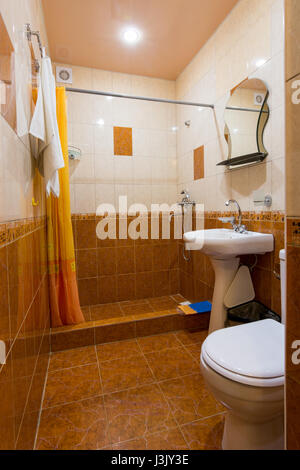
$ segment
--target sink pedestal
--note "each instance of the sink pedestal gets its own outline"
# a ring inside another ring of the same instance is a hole
[[[217,330],[224,328],[227,317],[227,311],[224,305],[224,298],[228,289],[233,281],[236,274],[238,270],[240,262],[240,258],[220,259],[211,258],[211,259],[215,274],[215,284],[212,304],[212,308],[210,320],[209,333],[210,334]]]
[[[215,283],[209,333],[225,328],[226,318],[226,310],[224,306],[224,298],[239,268],[240,256],[252,254],[263,254],[274,251],[274,237],[270,234],[264,234],[256,232],[248,232],[240,233],[233,230],[225,229],[213,229],[209,230],[202,230],[189,232],[184,234],[184,240],[187,248],[194,251],[198,250],[211,258],[215,273]]]

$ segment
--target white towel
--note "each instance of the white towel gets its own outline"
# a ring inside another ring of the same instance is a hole
[[[56,112],[56,93],[55,80],[52,71],[51,61],[49,57],[43,56],[41,63],[41,74],[37,101],[30,129],[30,134],[38,139],[38,148],[33,152],[38,161],[38,166],[41,173],[45,179],[47,196],[49,196],[51,191],[58,198],[60,193],[58,170],[64,167],[64,161],[59,134]]]
[[[31,72],[31,67],[32,67],[30,54],[28,54],[28,47],[24,40],[24,35],[17,35],[15,51],[15,70],[16,92],[16,103],[17,125],[17,133],[19,137],[28,136],[31,117],[31,83],[32,79]],[[27,51],[24,49],[26,45]]]

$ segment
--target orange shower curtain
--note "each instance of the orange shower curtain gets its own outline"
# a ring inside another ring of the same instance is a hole
[[[47,198],[47,229],[48,251],[48,261],[50,293],[51,323],[52,327],[75,324],[85,321],[80,306],[76,276],[75,257],[71,217],[70,200],[67,125],[66,94],[64,87],[57,87],[56,91],[57,109],[57,118],[61,143],[64,159],[65,167],[59,170],[60,194],[59,198],[55,198],[52,194]]]

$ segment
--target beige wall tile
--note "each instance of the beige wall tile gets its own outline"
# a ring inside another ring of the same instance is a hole
[[[295,0],[286,0],[286,78],[287,80],[291,78],[300,73],[300,32],[299,28],[300,16],[300,6],[299,1]]]
[[[293,87],[294,79],[286,83],[286,207],[288,216],[299,216],[300,212],[300,197],[299,186],[300,164],[300,135],[299,131],[300,113],[300,104],[294,104],[292,96],[295,91]],[[295,80],[300,82],[300,74]]]
[[[278,210],[285,210],[284,189],[284,167],[281,162],[285,155],[284,96],[284,0],[241,0],[228,16],[208,42],[176,80],[176,98],[215,104],[215,111],[207,110],[192,110],[185,106],[177,110],[177,125],[178,189],[188,188],[196,202],[207,201],[206,210],[222,210],[225,199],[229,197],[236,197],[245,211],[253,207],[253,193],[259,189],[269,192],[274,191],[274,206]],[[229,90],[246,78],[259,78],[267,84],[270,94],[268,102],[271,110],[270,118],[265,130],[264,141],[269,154],[264,164],[249,168],[231,171],[230,175],[224,174],[224,168],[215,166],[218,162],[227,159],[228,147],[224,137],[224,111],[229,95]],[[190,175],[188,154],[201,145],[205,145],[205,182],[196,181]],[[190,127],[186,128],[184,123],[187,119],[191,121]],[[216,190],[211,187],[212,181],[216,181]],[[278,182],[279,174],[283,179]],[[276,160],[273,168],[272,163]]]

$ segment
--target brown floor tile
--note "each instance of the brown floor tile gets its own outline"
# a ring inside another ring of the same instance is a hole
[[[177,428],[165,431],[156,433],[143,438],[136,439],[118,444],[113,445],[113,450],[187,450],[188,447],[180,430]]]
[[[207,330],[183,331],[185,330],[176,333],[177,340],[178,339],[184,346],[190,345],[197,344],[201,343],[202,344],[208,335],[208,334]]]
[[[97,353],[99,362],[107,361],[117,359],[123,358],[127,358],[133,356],[139,355],[140,351],[137,343],[135,339],[134,340],[122,341],[113,343],[109,343],[103,344],[96,346]]]
[[[200,357],[202,345],[202,343],[198,343],[191,345],[187,345],[185,346],[186,350],[190,353],[197,362],[200,363]]]
[[[173,299],[179,304],[186,301],[186,299],[180,294],[174,294],[176,295],[172,295],[171,298]]]
[[[39,430],[36,448],[38,450],[94,450],[102,448],[110,444],[107,432],[107,424],[105,411],[103,403],[103,397],[97,397],[95,398],[79,401],[69,404],[55,407],[43,410]]]
[[[179,377],[190,374],[194,372],[199,372],[199,367],[195,360],[186,352],[183,348],[179,347],[180,348],[166,349],[162,351],[144,354],[147,360],[151,369],[155,376],[157,380],[164,380]]]
[[[124,390],[132,387],[136,387],[154,382],[154,377],[148,366],[146,361],[142,355],[133,356],[100,363],[100,372],[102,381],[103,393],[109,393]]]
[[[181,425],[214,415],[226,410],[216,401],[211,393],[207,389],[203,378],[200,374],[196,374],[160,383],[160,386],[164,394],[167,399],[177,423]]]
[[[137,316],[147,314],[154,311],[153,307],[149,303],[145,301],[145,302],[137,304],[122,305],[121,308],[123,313],[127,316],[127,315],[132,316],[132,315]]]
[[[49,368],[49,372],[60,369],[64,369],[76,366],[80,366],[97,362],[97,358],[96,353],[95,346],[90,346],[85,348],[80,348],[63,351],[53,353],[50,358]]]
[[[178,304],[177,303],[171,296],[163,296],[165,297],[160,297],[148,299],[150,304],[156,312],[157,311],[161,311],[176,308]]]
[[[59,370],[49,373],[47,381],[43,406],[45,408],[51,407],[56,405],[92,397],[100,395],[102,391],[101,389],[98,365],[96,364],[90,364],[88,365]]]
[[[90,308],[91,316],[91,320],[94,321],[109,319],[116,318],[123,316],[120,306],[118,303],[109,303],[111,304],[107,304],[92,306]]]
[[[176,337],[174,333],[166,333],[166,334],[151,336],[146,337],[137,339],[139,345],[144,353],[147,353],[159,351],[180,346],[180,344]]]
[[[176,425],[166,401],[162,393],[157,385],[154,384],[111,394],[104,396],[105,405],[108,419],[109,433],[113,444],[132,439],[143,437],[156,432],[166,432],[171,428],[176,428]]]
[[[119,302],[121,308],[123,308],[125,306],[136,306],[144,304],[148,302],[148,300],[144,298],[139,298],[141,299],[130,300]]]
[[[220,450],[221,448],[222,439],[224,426],[224,415],[219,415],[214,417],[208,418],[189,424],[180,427],[189,446],[190,450]]]

